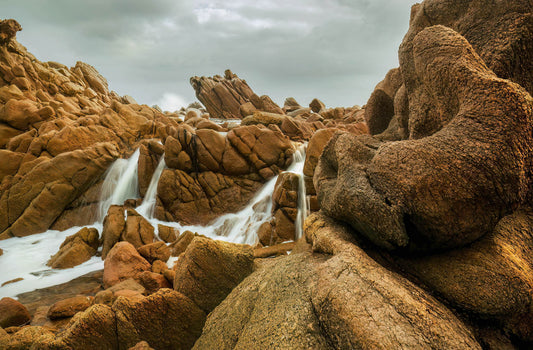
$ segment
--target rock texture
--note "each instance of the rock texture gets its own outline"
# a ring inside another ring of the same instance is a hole
[[[88,260],[96,254],[99,244],[99,236],[98,231],[94,228],[83,228],[75,234],[66,238],[59,248],[59,250],[55,255],[51,257],[47,264],[49,266],[53,268],[69,268],[80,264]]]
[[[211,117],[224,119],[241,118],[253,113],[256,110],[261,110],[267,112],[278,113],[282,114],[284,112],[267,96],[257,96],[251,89],[245,81],[239,78],[229,70],[225,70],[225,77],[217,76],[211,77],[191,77],[190,82],[196,93],[197,98],[206,108]]]
[[[272,260],[247,278],[209,315],[201,337],[195,344],[194,349],[210,349],[215,343],[219,349],[244,349],[268,347],[298,349],[361,348],[416,348],[481,349],[473,335],[464,324],[438,301],[404,278],[382,267],[355,244],[348,229],[322,216],[315,216],[307,221],[306,233],[315,253],[306,252]]]
[[[114,245],[114,246],[110,251],[106,259],[105,258],[103,281],[106,288],[116,284],[131,277],[134,277],[138,274],[144,271],[149,271],[151,267],[150,263],[143,258],[137,251],[133,245],[127,242],[123,241]]]
[[[321,207],[330,216],[348,222],[358,231],[379,246],[389,249],[403,248],[427,251],[462,246],[492,231],[499,220],[525,202],[532,187],[532,178],[528,170],[532,164],[532,115],[533,101],[528,93],[518,85],[498,78],[489,70],[467,41],[453,30],[440,26],[425,28],[414,39],[411,52],[400,52],[401,71],[413,81],[407,85],[409,99],[415,99],[419,104],[410,103],[410,140],[386,143],[369,137],[336,134],[327,145],[319,162],[314,181]]]
[[[5,297],[0,300],[0,328],[6,328],[16,326],[20,326],[29,323],[31,317],[27,309],[18,301],[7,297]]]

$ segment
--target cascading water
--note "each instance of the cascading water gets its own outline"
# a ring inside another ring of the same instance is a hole
[[[128,199],[134,199],[139,197],[138,180],[138,163],[140,152],[138,148],[129,159],[117,159],[109,169],[105,178],[102,188],[98,216],[98,222],[102,222],[105,217],[110,206],[114,204],[121,205]]]
[[[164,159],[164,154],[163,154],[155,171],[153,175],[146,193],[144,198],[142,204],[136,208],[136,211],[147,219],[149,220],[153,219],[156,202],[157,188],[159,180],[164,169],[166,165]]]
[[[4,267],[0,279],[0,285],[16,278],[23,278],[23,280],[0,287],[0,297],[8,296],[14,297],[18,294],[63,283],[90,272],[103,269],[103,262],[100,257],[93,256],[89,261],[69,269],[59,270],[49,268],[46,264],[51,255],[55,254],[66,237],[76,233],[82,227],[73,227],[62,232],[51,230],[43,233],[20,238],[15,237],[0,242],[0,247],[5,252],[0,258],[0,266]],[[224,215],[207,226],[183,226],[178,223],[163,222],[152,218],[156,198],[157,184],[165,166],[163,158],[158,165],[152,178],[143,203],[135,209],[144,215],[156,229],[159,223],[176,228],[181,231],[188,230],[199,233],[211,238],[236,243],[253,244],[257,242],[257,230],[261,224],[271,219],[272,195],[277,178],[270,179],[243,210],[236,213]],[[110,168],[104,180],[97,223],[86,227],[96,227],[101,234],[103,219],[112,203],[120,205],[127,199],[135,199],[139,198],[138,181],[138,169],[139,149],[128,159],[117,159]],[[286,170],[300,175],[300,187],[298,199],[299,212],[296,224],[297,228],[296,238],[302,237],[302,224],[307,214],[305,190],[302,172],[305,158],[305,145],[301,145],[295,152],[292,165]]]
[[[293,160],[294,168],[292,169],[288,169],[287,172],[291,172],[297,174],[299,179],[298,194],[298,214],[295,223],[295,240],[297,240],[303,236],[303,224],[308,214],[309,210],[309,203],[307,199],[306,192],[305,182],[304,180],[303,169],[305,161],[305,149],[307,145],[302,145],[294,155],[294,162]]]

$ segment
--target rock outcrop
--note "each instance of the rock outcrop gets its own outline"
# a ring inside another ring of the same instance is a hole
[[[256,110],[275,113],[283,114],[282,109],[278,106],[266,95],[260,97],[254,93],[245,81],[239,78],[229,70],[225,70],[225,77],[218,76],[210,77],[191,77],[190,82],[196,93],[196,97],[206,108],[212,118],[231,119],[239,119],[247,116],[251,114]]]
[[[532,187],[531,169],[533,156],[532,117],[533,99],[523,88],[509,81],[498,78],[491,72],[465,39],[451,29],[439,25],[424,29],[414,39],[411,52],[401,52],[400,59],[402,74],[411,78],[407,88],[410,104],[409,132],[410,140],[386,143],[370,137],[336,134],[327,145],[319,162],[314,179],[321,207],[329,216],[348,222],[359,232],[376,244],[387,249],[403,249],[429,251],[458,247],[471,242],[492,231],[499,220],[525,202]]]

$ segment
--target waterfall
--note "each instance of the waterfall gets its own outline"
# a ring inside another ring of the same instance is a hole
[[[163,154],[153,174],[148,188],[144,198],[142,204],[136,208],[136,211],[147,219],[149,220],[153,219],[156,202],[157,189],[158,183],[162,173],[166,166],[164,159],[164,154]]]
[[[305,161],[305,150],[307,145],[303,145],[296,151],[294,155],[294,159],[293,163],[295,165],[293,169],[288,169],[287,172],[291,172],[297,174],[299,179],[298,194],[298,214],[295,223],[295,241],[303,236],[303,224],[307,216],[309,211],[308,207],[309,205],[306,194],[305,182],[304,178],[303,169]]]
[[[140,152],[138,148],[129,159],[117,159],[109,169],[103,183],[97,221],[102,222],[105,217],[110,206],[114,204],[118,205],[122,205],[126,199],[139,198],[138,177],[138,163]]]

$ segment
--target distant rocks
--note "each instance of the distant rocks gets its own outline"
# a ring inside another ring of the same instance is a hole
[[[22,30],[22,28],[19,23],[15,20],[11,19],[6,19],[8,20],[1,20],[0,23],[0,45],[5,45],[15,38],[18,31]]]
[[[190,81],[198,99],[206,108],[212,118],[231,119],[235,118],[239,119],[253,113],[256,110],[267,112],[283,114],[283,111],[267,96],[257,96],[251,89],[245,81],[239,78],[229,70],[225,70],[225,77],[217,76],[211,77],[192,77]]]

